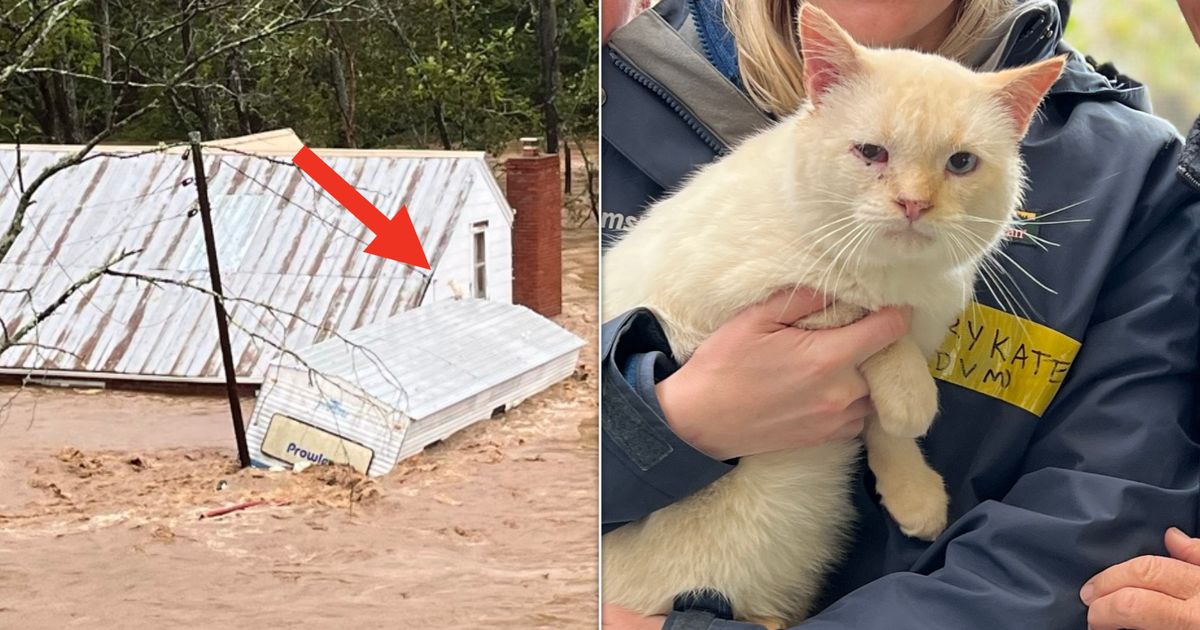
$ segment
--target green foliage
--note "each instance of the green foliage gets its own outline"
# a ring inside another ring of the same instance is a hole
[[[1160,0],[1092,0],[1074,2],[1066,38],[1072,45],[1101,62],[1113,61],[1120,71],[1146,84],[1149,88],[1156,113],[1174,123],[1181,131],[1185,131],[1200,112],[1200,53],[1175,2]]]
[[[0,85],[0,141],[79,142],[104,131],[107,125],[152,103],[156,105],[120,129],[110,140],[129,142],[183,141],[189,131],[203,129],[209,137],[226,137],[290,126],[312,146],[456,148],[495,150],[519,136],[540,133],[540,60],[533,3],[522,0],[108,0],[112,81],[104,81],[102,0],[84,0],[53,28],[24,68]],[[594,136],[597,122],[596,39],[596,0],[559,0],[559,58],[563,78],[558,96],[567,134]],[[0,71],[14,63],[35,31],[21,28],[47,0],[0,0],[0,51]],[[295,25],[232,48],[230,43],[276,27],[281,21],[332,8],[341,9],[318,19],[297,19]],[[189,67],[195,59],[218,50],[217,54]]]
[[[559,17],[567,26],[564,32],[560,32],[561,43],[559,61],[563,79],[559,102],[559,108],[563,121],[563,129],[567,137],[588,137],[594,135],[598,125],[598,39],[598,15],[594,1],[580,0],[567,0],[564,7],[560,9]]]

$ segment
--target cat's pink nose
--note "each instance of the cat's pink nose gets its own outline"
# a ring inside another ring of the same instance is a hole
[[[926,211],[931,208],[933,204],[927,200],[916,200],[900,198],[895,200],[896,205],[901,208],[906,218],[911,222],[916,220]]]

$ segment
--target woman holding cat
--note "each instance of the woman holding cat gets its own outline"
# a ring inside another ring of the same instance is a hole
[[[805,628],[1083,628],[1087,612],[1077,595],[1081,584],[1108,565],[1160,549],[1162,532],[1172,525],[1195,533],[1200,471],[1195,431],[1200,195],[1175,173],[1181,143],[1168,125],[1148,115],[1144,88],[1100,75],[1060,41],[1069,2],[981,0],[815,1],[863,44],[933,50],[983,70],[1019,66],[1065,52],[1072,56],[1022,145],[1030,176],[1025,227],[1011,235],[998,272],[975,299],[1010,316],[963,326],[989,348],[970,365],[941,374],[939,419],[924,444],[930,462],[946,478],[952,523],[931,545],[904,535],[877,502],[870,474],[859,475],[854,488],[858,525],[851,552],[826,585],[823,610]],[[904,314],[885,310],[843,329],[809,333],[784,327],[824,304],[818,295],[755,306],[721,328],[677,371],[656,321],[647,311],[632,311],[605,324],[602,515],[609,530],[683,498],[729,471],[741,455],[843,438],[869,410],[851,358],[840,364],[826,359],[830,348],[853,348],[840,357],[867,356],[902,334]],[[794,4],[776,0],[667,0],[615,35],[602,55],[604,102],[604,226],[609,236],[637,223],[639,209],[776,117],[792,112],[803,98],[799,58],[791,31]],[[1037,325],[1049,344],[1073,344],[1077,353],[998,395],[969,376],[1025,367],[1033,355],[1005,344],[1015,333]],[[731,629],[749,626],[721,619],[719,597],[705,609],[673,614],[668,627]],[[605,623],[614,628],[663,625],[610,612]],[[839,391],[836,408],[819,392]],[[778,334],[813,336],[775,343]]]

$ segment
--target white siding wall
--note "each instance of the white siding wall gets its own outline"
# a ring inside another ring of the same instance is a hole
[[[547,363],[420,420],[411,421],[398,456],[401,460],[421,452],[425,447],[477,422],[490,418],[493,410],[501,406],[507,410],[518,405],[527,398],[570,376],[574,372],[580,350],[575,349]]]
[[[402,413],[383,401],[377,400],[351,384],[336,378],[310,375],[307,371],[273,365],[268,371],[247,428],[247,440],[252,460],[262,466],[291,464],[262,452],[263,441],[274,415],[280,414],[362,445],[375,453],[368,473],[375,476],[389,473],[398,458],[410,423]]]
[[[487,299],[505,303],[512,303],[512,269],[511,222],[504,209],[498,206],[496,196],[486,181],[480,181],[480,177],[491,177],[491,173],[483,172],[477,178],[443,258],[438,262],[433,281],[426,295],[425,303],[455,297],[450,282],[466,297],[473,297],[474,281],[474,264],[473,224],[487,220],[486,245],[487,269],[488,276]]]

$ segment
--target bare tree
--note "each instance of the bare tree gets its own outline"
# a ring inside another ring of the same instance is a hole
[[[344,144],[349,148],[357,148],[355,112],[356,108],[355,92],[356,80],[355,56],[337,27],[332,21],[326,21],[325,26],[332,48],[329,53],[332,80],[336,101],[342,124]]]
[[[112,270],[113,266],[139,253],[138,251],[120,252],[103,265],[88,272],[72,283],[47,304],[40,306],[34,305],[33,288],[15,289],[8,288],[0,290],[5,293],[17,293],[25,295],[23,301],[31,310],[32,316],[18,328],[10,332],[6,323],[0,319],[0,354],[14,347],[27,346],[36,346],[60,352],[63,350],[46,346],[36,341],[28,340],[40,324],[52,316],[78,291]]]
[[[596,177],[598,174],[598,170],[588,154],[585,146],[582,140],[576,138],[575,141],[584,164],[585,168],[586,182],[586,192],[590,206],[591,215],[598,225],[600,221],[599,210],[599,200],[595,184]]]
[[[8,59],[10,63],[0,68],[0,86],[4,85],[16,72],[28,64],[56,28],[60,26],[84,0],[51,0],[44,5],[28,0],[18,0],[0,16],[0,23],[6,27],[10,35],[6,42],[0,43],[0,58]],[[29,9],[29,15],[24,19],[14,19],[21,9]]]
[[[542,111],[546,142],[546,152],[557,153],[559,149],[559,117],[556,102],[559,67],[558,62],[558,27],[555,0],[538,0],[538,31],[541,60],[542,86]]]
[[[180,77],[189,82],[194,83],[198,64],[194,63],[196,55],[193,28],[193,23],[197,18],[195,8],[197,4],[196,0],[179,0],[180,15],[185,16],[180,23],[179,36],[184,64],[190,68]],[[205,96],[204,91],[199,85],[192,85],[189,89],[191,100],[190,105],[199,122],[201,133],[205,139],[212,139],[220,136],[220,131],[212,117]]]
[[[202,4],[195,0],[180,0],[181,14],[154,28],[148,23],[139,26],[142,30],[130,47],[144,46],[165,37],[180,37],[182,58],[175,64],[162,63],[163,68],[174,65],[178,68],[157,80],[132,81],[128,76],[119,81],[113,77],[111,65],[101,63],[100,74],[92,75],[53,65],[34,66],[30,63],[56,30],[83,4],[82,0],[51,0],[44,4],[35,0],[19,0],[0,15],[0,27],[13,35],[0,44],[0,89],[16,77],[32,77],[47,80],[62,108],[52,124],[65,131],[64,139],[81,145],[39,172],[26,176],[19,151],[16,176],[19,196],[7,227],[0,234],[0,261],[4,261],[24,230],[37,193],[56,176],[92,158],[97,146],[143,116],[189,93],[193,106],[200,114],[201,124],[213,125],[213,121],[204,122],[202,90],[229,90],[222,83],[197,83],[197,68],[210,60],[220,58],[250,45],[276,36],[298,26],[328,20],[353,7],[355,0],[308,0],[290,3],[291,11],[279,11],[277,7],[267,7],[262,0],[248,4],[239,15],[239,24],[259,24],[253,30],[225,29],[203,50],[193,47],[192,34],[195,19],[205,12],[229,6],[228,0],[216,0]],[[86,273],[54,299],[36,311],[37,315],[14,332],[3,326],[4,337],[0,352],[26,341],[40,323],[55,313],[73,294],[137,252],[124,253],[103,266]],[[116,92],[107,105],[108,111],[97,131],[85,137],[75,108],[73,86],[76,81],[95,81]],[[123,108],[122,92],[141,89],[153,95],[148,100],[132,108]],[[108,27],[102,25],[103,38],[108,39]]]

